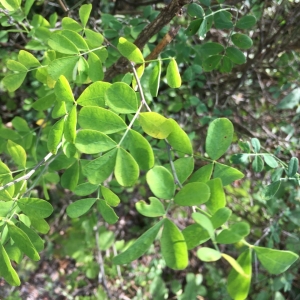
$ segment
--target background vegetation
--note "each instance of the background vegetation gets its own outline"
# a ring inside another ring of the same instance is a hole
[[[52,61],[49,40],[53,31],[66,27],[62,20],[67,17],[80,22],[79,9],[83,4],[93,4],[87,27],[104,35],[107,53],[96,53],[102,59],[104,74],[89,73],[92,82],[100,80],[111,82],[123,81],[130,84],[132,79],[126,59],[116,62],[121,54],[115,49],[121,36],[141,47],[146,61],[160,57],[162,61],[158,95],[148,86],[156,64],[148,64],[141,79],[146,100],[152,111],[177,121],[192,141],[195,160],[194,172],[208,163],[206,139],[208,126],[214,119],[227,117],[232,123],[235,131],[234,142],[219,162],[233,166],[246,176],[225,187],[227,207],[233,211],[229,223],[245,222],[252,227],[247,242],[254,245],[299,253],[300,200],[299,179],[297,159],[300,155],[299,141],[300,103],[299,70],[300,31],[299,27],[300,9],[298,1],[265,1],[261,0],[235,1],[215,1],[201,0],[191,4],[187,1],[129,1],[24,1],[18,9],[20,1],[1,1],[0,62],[1,77],[0,96],[1,113],[0,146],[1,160],[12,171],[14,179],[28,173],[48,153],[47,142],[54,122],[51,91],[57,82],[42,71],[27,72],[19,86],[16,79],[9,81],[7,75],[20,69],[8,61],[17,61],[20,50],[27,51],[45,65]],[[55,211],[46,219],[51,227],[39,230],[45,241],[45,248],[40,254],[41,259],[35,262],[25,256],[18,260],[12,250],[7,250],[22,283],[20,287],[12,287],[0,278],[0,297],[6,299],[109,299],[231,299],[226,286],[231,267],[226,261],[206,262],[199,260],[196,247],[189,252],[189,265],[184,270],[176,271],[168,267],[160,252],[159,240],[155,241],[141,258],[126,265],[113,265],[112,258],[152,226],[153,220],[138,213],[135,204],[142,199],[146,200],[154,194],[146,179],[146,170],[142,171],[135,185],[125,188],[112,176],[106,181],[107,186],[122,200],[115,210],[119,222],[107,222],[95,207],[79,218],[69,218],[68,206],[86,195],[96,195],[95,189],[86,194],[68,179],[74,171],[72,155],[65,155],[71,148],[61,150],[38,169],[26,185],[16,184],[19,195],[49,200]],[[252,282],[248,299],[299,299],[300,292],[298,259],[286,272],[274,275],[264,270],[254,254]],[[252,45],[241,47],[244,58],[236,55],[232,60],[215,62],[219,54],[230,57],[229,51],[217,49],[237,46],[231,38],[237,32],[251,37]],[[170,209],[174,223],[181,230],[194,223],[190,209],[175,206]],[[148,139],[154,152],[156,164],[168,167],[170,154],[163,140]],[[87,86],[84,66],[77,68],[76,79],[66,76],[77,100]],[[169,83],[167,71],[171,56],[176,59],[182,83],[179,88]],[[25,166],[15,160],[15,156],[9,151],[8,140],[21,145],[25,149],[28,159]],[[219,250],[237,258],[244,247],[243,243],[221,244]],[[165,12],[169,18],[162,21],[153,35],[148,32],[139,35],[159,14]],[[253,16],[255,21],[252,26],[237,25],[243,16]],[[5,194],[1,190],[0,214],[4,218],[7,212]],[[203,17],[210,14],[210,8],[214,13],[221,10],[232,15],[213,15],[214,20]],[[276,164],[265,159],[257,153],[274,154]],[[2,165],[0,183],[5,184],[5,174]],[[204,247],[213,247],[212,240],[202,243]],[[95,158],[91,154],[86,154],[85,160]],[[97,64],[89,57],[89,65]],[[1,244],[7,241],[2,233]],[[26,216],[20,219],[26,226]],[[1,218],[1,232],[5,225]],[[203,29],[203,18],[208,22]],[[206,48],[205,43],[215,43]],[[81,176],[78,183],[85,182]]]

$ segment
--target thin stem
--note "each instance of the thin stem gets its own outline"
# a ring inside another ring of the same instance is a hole
[[[54,154],[50,152],[29,172],[23,176],[20,177],[10,182],[9,182],[2,186],[0,186],[0,191],[5,189],[23,180],[28,180],[35,172],[38,168],[49,160]],[[57,149],[59,149],[61,147],[62,143],[59,143],[58,147],[57,145]]]
[[[95,230],[95,236],[97,248],[97,258],[100,269],[98,276],[98,282],[102,284],[106,292],[109,299],[111,299],[111,297],[107,284],[104,266],[104,262],[102,254],[100,247],[99,236],[99,222],[98,220]]]

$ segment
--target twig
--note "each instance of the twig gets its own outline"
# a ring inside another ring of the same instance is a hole
[[[5,189],[23,180],[28,180],[35,172],[38,168],[49,160],[53,155],[54,154],[50,152],[34,167],[33,168],[31,171],[26,174],[25,175],[13,180],[14,181],[9,182],[2,186],[0,186],[0,191]],[[57,145],[57,149],[59,149],[61,147],[62,143],[59,143],[58,147]]]

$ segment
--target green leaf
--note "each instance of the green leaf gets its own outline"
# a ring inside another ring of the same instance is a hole
[[[119,197],[117,195],[107,188],[103,186],[101,186],[101,192],[103,197],[106,201],[108,205],[115,207],[119,205],[120,201]]]
[[[35,261],[41,260],[40,259],[40,257],[37,251],[28,237],[25,232],[16,226],[11,222],[7,222],[8,227],[8,231],[11,238],[19,249],[30,258]]]
[[[65,76],[61,75],[58,79],[54,87],[54,91],[57,98],[58,99],[61,101],[69,102],[74,103],[75,100],[73,95],[72,90],[70,86],[68,81]]]
[[[300,103],[300,87],[293,89],[292,92],[291,92],[280,101],[276,107],[278,109],[292,109]]]
[[[170,120],[155,112],[146,112],[144,113],[140,113],[139,118],[139,120],[144,132],[153,137],[159,139],[163,139],[167,138],[170,133],[172,132],[173,128],[173,124]]]
[[[155,64],[150,75],[149,80],[149,89],[152,96],[153,97],[157,97],[158,93],[160,80],[161,74],[161,60],[154,62]]]
[[[62,176],[61,177],[61,186],[66,189],[73,191],[77,185],[79,178],[79,165],[78,161],[74,161],[76,162],[66,170],[64,172]]]
[[[120,185],[125,186],[132,186],[137,180],[139,176],[139,167],[137,163],[131,155],[126,151],[122,148],[119,148],[117,154],[115,167],[114,172],[116,179]]]
[[[61,141],[63,133],[64,127],[64,119],[62,118],[53,125],[50,129],[48,136],[47,144],[48,150],[54,154],[56,154],[58,145]]]
[[[56,80],[62,75],[63,75],[68,79],[66,80],[71,80],[73,79],[74,69],[76,69],[76,66],[80,57],[78,56],[71,56],[67,57],[64,57],[56,59],[50,62],[48,66],[48,72],[51,77],[55,80]]]
[[[62,30],[61,33],[61,35],[65,37],[75,45],[78,50],[83,51],[87,51],[89,48],[86,42],[81,35],[74,31],[70,30]]]
[[[66,102],[57,99],[53,108],[52,113],[51,115],[53,119],[62,117],[66,115],[67,113],[67,109]],[[70,104],[69,102],[68,104]]]
[[[89,29],[86,29],[84,30],[87,41],[91,49],[92,48],[97,48],[101,46],[104,40],[104,36],[99,33]]]
[[[228,73],[231,72],[233,66],[232,62],[227,56],[223,56],[221,61],[220,68],[220,72],[224,73]]]
[[[9,11],[15,11],[19,9],[21,4],[21,0],[1,0],[1,5],[2,3],[3,7]]]
[[[164,199],[172,199],[174,195],[175,190],[175,186],[174,179],[172,175],[167,169],[162,166],[155,166],[155,167],[148,171],[146,175],[146,180],[152,192],[156,197]]]
[[[226,48],[226,54],[233,63],[238,64],[244,64],[246,62],[246,58],[244,54],[238,49],[232,46]]]
[[[255,156],[255,157],[252,163],[252,167],[255,173],[256,172],[261,172],[263,170],[264,166],[264,162],[260,156]]]
[[[79,14],[80,20],[83,26],[85,27],[87,23],[92,9],[92,5],[90,4],[85,4],[81,6],[79,10]]]
[[[207,262],[211,262],[219,260],[222,256],[220,252],[214,249],[212,249],[207,247],[203,247],[197,250],[197,257],[201,260]]]
[[[210,56],[218,54],[224,50],[224,48],[221,44],[214,42],[208,42],[203,44],[199,47],[199,51],[200,53],[203,58],[204,59]]]
[[[198,30],[200,26],[204,21],[203,19],[194,19],[196,20],[192,20],[189,25],[185,32],[187,36],[191,36],[197,33]],[[205,30],[205,32],[204,35],[206,32]]]
[[[27,121],[23,118],[17,116],[13,118],[12,122],[13,126],[16,130],[20,132],[29,133],[31,130],[28,125]]]
[[[165,219],[164,226],[160,242],[161,246],[162,255],[165,261],[167,266],[175,270],[182,270],[186,268],[188,264],[188,255],[187,246],[183,235],[174,223],[168,219]]]
[[[210,195],[210,190],[208,186],[204,183],[198,182],[192,182],[194,183],[189,183],[184,186],[175,196],[174,200],[178,205],[185,206],[190,206],[199,205],[204,203],[207,202],[211,194]]]
[[[71,18],[67,17],[64,17],[62,20],[62,28],[68,30],[76,31],[77,32],[82,30],[82,26],[77,22]]]
[[[226,203],[225,193],[223,188],[222,181],[220,178],[216,178],[206,182],[210,190],[210,197],[206,203],[205,204],[208,209],[211,213],[212,214],[216,213],[219,209],[225,207]]]
[[[238,33],[231,35],[231,39],[234,45],[241,49],[250,49],[253,44],[253,43],[252,39],[248,36],[244,34]]]
[[[172,88],[179,88],[181,85],[181,77],[178,68],[176,60],[173,58],[172,58],[169,63],[167,68],[166,75],[168,85]]]
[[[37,110],[39,111],[46,110],[51,107],[52,107],[54,103],[56,100],[55,94],[52,91],[51,93],[41,98],[40,98],[32,104],[32,107]]]
[[[213,55],[204,60],[202,64],[203,70],[207,72],[211,71],[218,68],[216,67],[220,66],[219,65],[222,58],[222,56],[220,55]]]
[[[256,24],[256,18],[254,16],[250,15],[245,15],[247,16],[243,16],[236,24],[236,27],[240,29],[248,29],[252,27]]]
[[[196,223],[197,223],[202,227],[208,232],[209,236],[212,240],[213,241],[215,241],[215,237],[214,228],[210,219],[206,216],[200,213],[193,212],[192,217]]]
[[[3,78],[2,82],[9,92],[13,92],[19,88],[22,84],[25,78],[26,78],[27,72],[24,72],[20,73],[16,73],[7,75]]]
[[[208,164],[202,167],[195,172],[194,172],[189,181],[190,182],[203,182],[205,183],[210,180],[212,173],[214,164],[210,163],[212,164]]]
[[[47,234],[49,232],[50,228],[49,224],[43,219],[42,218],[38,218],[31,216],[30,215],[31,226],[33,227],[39,232],[43,234]]]
[[[139,133],[133,130],[130,130],[127,135],[126,137],[126,141],[128,144],[128,149],[133,157],[136,161],[138,164],[140,169],[143,170],[148,170],[153,167],[155,160],[153,151],[151,146],[147,140]]]
[[[142,54],[139,48],[135,45],[124,38],[120,36],[119,41],[117,47],[121,54],[129,60],[135,63],[144,63],[144,59]]]
[[[94,184],[98,184],[101,183],[109,177],[113,171],[114,170],[117,151],[117,148],[116,148],[96,159],[91,161],[84,166],[83,171],[84,175],[86,175],[90,183]]]
[[[6,217],[9,212],[11,212],[12,209],[14,205],[14,202],[12,201],[1,201],[4,199],[1,199],[0,204],[0,217]]]
[[[251,141],[251,143],[253,147],[255,153],[258,153],[260,150],[260,143],[258,139],[256,138],[252,138]]]
[[[44,249],[44,240],[34,231],[25,225],[26,224],[20,223],[20,228],[28,237],[37,251],[40,252]]]
[[[152,244],[156,237],[161,227],[165,220],[166,219],[162,219],[152,227],[149,229],[138,238],[130,247],[120,254],[114,257],[113,259],[113,263],[118,265],[123,264],[127,264],[137,259],[143,255],[148,249]]]
[[[9,70],[20,72],[27,72],[28,70],[23,64],[17,61],[13,60],[8,60],[6,65]]]
[[[117,112],[118,113],[128,114],[129,113],[134,113],[137,111],[138,107],[138,102],[135,91],[128,85],[126,83],[122,82],[116,82],[111,85],[106,91],[105,98],[107,104],[112,110]]]
[[[78,132],[76,136],[75,143],[76,148],[83,153],[90,154],[94,154],[107,151],[113,149],[118,144],[108,136],[105,134],[95,130],[85,129],[83,129]]]
[[[200,0],[200,3],[204,5],[209,6],[211,5],[211,0]]]
[[[204,16],[204,11],[202,7],[198,4],[194,3],[192,3],[188,5],[187,9],[187,13],[192,17],[203,18]]]
[[[230,13],[226,11],[220,11],[215,14],[214,15],[214,21],[216,29],[231,29],[233,26],[233,22],[231,21],[232,17],[231,13]]]
[[[89,78],[94,82],[94,81],[103,80],[104,76],[102,63],[98,56],[95,53],[91,52],[90,51],[88,58],[88,62],[89,66],[88,73]]]
[[[273,168],[277,168],[278,166],[278,165],[277,161],[273,155],[269,154],[263,154],[263,157],[265,162],[269,167]]]
[[[194,161],[193,157],[182,157],[184,158],[180,158],[175,161],[174,160],[174,165],[177,176],[180,183],[183,184],[188,178],[192,173],[194,168]],[[171,170],[171,169],[172,168],[168,169]]]
[[[52,214],[53,210],[53,209],[52,205],[48,202],[44,200],[37,198],[20,198],[17,202],[18,207],[22,210],[24,214],[28,215],[31,219],[31,217],[43,219],[48,217]]]
[[[20,63],[24,65],[27,69],[38,67],[41,65],[39,61],[30,53],[26,51],[22,50],[21,50],[18,55],[18,59]]]
[[[109,134],[121,131],[127,128],[126,122],[116,114],[106,109],[100,107],[92,106],[84,107],[80,110],[78,117],[78,122],[82,129],[87,129],[96,130],[105,134]]]
[[[169,121],[172,125],[172,129],[170,133],[167,137],[168,144],[169,143],[172,147],[172,149],[177,151],[182,155],[189,154],[187,155],[192,155],[193,153],[193,149],[192,144],[190,139],[186,133],[180,126],[177,122],[172,119],[169,119]]]
[[[99,210],[101,214],[105,221],[109,224],[115,224],[118,220],[119,219],[114,210],[109,206],[105,200],[99,200],[97,204]]]
[[[23,147],[17,144],[10,140],[8,140],[7,145],[7,150],[9,154],[12,158],[18,167],[23,168],[27,167],[26,166],[26,152]]]
[[[237,261],[243,270],[246,275],[248,275],[248,277],[247,278],[239,273],[234,269],[231,270],[228,277],[227,284],[227,290],[231,297],[235,300],[243,300],[247,299],[250,287],[252,271],[252,252],[250,248],[246,250],[238,257]]]
[[[279,189],[282,181],[278,180],[265,187],[262,191],[262,198],[265,200],[269,200],[273,198]]]
[[[36,0],[26,0],[25,3],[24,8],[24,12],[26,16],[27,16],[31,8],[35,1]]]
[[[99,106],[104,108],[105,106],[105,96],[106,90],[112,85],[109,83],[100,81],[96,81],[98,82],[95,82],[90,85],[85,89],[77,100],[77,104],[78,104],[82,106]]]
[[[77,110],[76,105],[73,105],[73,106],[68,115],[65,121],[64,128],[64,136],[66,140],[67,141],[74,144],[76,136],[77,117]]]
[[[233,137],[234,130],[232,123],[228,119],[224,118],[219,118],[210,123],[207,134],[205,146],[206,146],[206,151],[210,158],[216,160],[220,158],[227,150],[231,144]]]
[[[240,265],[235,259],[228,255],[224,253],[222,253],[222,256],[234,269],[236,271],[242,276],[247,279],[250,277],[250,276],[245,273],[243,269]]]
[[[216,239],[217,243],[226,244],[231,244],[239,242],[241,240],[250,233],[250,226],[245,222],[237,222],[232,225],[227,229],[223,229],[218,235]]]
[[[136,208],[139,213],[144,216],[149,217],[159,217],[164,215],[165,213],[165,209],[163,205],[160,200],[154,197],[149,197],[150,204],[148,204],[143,200],[138,201],[135,205]]]
[[[198,19],[202,21],[201,22],[198,32],[199,37],[203,39],[204,38],[205,38],[207,32],[209,31],[207,22],[208,22],[207,18],[203,19],[205,20],[200,19]],[[196,29],[196,26],[195,27]],[[194,31],[194,28],[193,29]]]
[[[4,278],[6,282],[13,286],[20,286],[21,283],[17,273],[16,272],[13,268],[11,264],[10,260],[6,251],[2,244],[0,242],[0,266],[1,264],[0,272],[0,276]]]
[[[299,168],[299,162],[298,158],[294,157],[293,156],[289,162],[288,166],[287,175],[288,177],[292,177],[295,176]]]
[[[207,231],[201,226],[198,224],[192,224],[183,229],[182,233],[184,236],[185,240],[187,244],[188,250],[190,250],[203,243],[209,240],[209,235]]]
[[[277,275],[286,271],[299,257],[298,255],[290,251],[287,251],[271,249],[262,247],[254,246],[253,248],[255,252],[257,255],[258,259],[266,270],[271,274]]]
[[[54,50],[61,53],[66,54],[78,54],[79,52],[78,48],[76,47],[74,43],[60,33],[53,33],[48,41],[48,45]]]
[[[226,222],[227,222],[230,217],[232,213],[232,212],[229,208],[225,207],[223,207],[216,211],[211,218],[211,221],[213,225],[214,229],[216,229],[220,227]]]
[[[79,196],[86,196],[91,194],[97,190],[98,189],[98,185],[95,185],[88,182],[84,182],[76,186],[77,187],[73,190],[74,194],[78,195]]]
[[[216,163],[215,166],[213,174],[213,178],[220,178],[222,181],[223,186],[229,185],[230,184],[234,181],[240,179],[244,177],[244,174],[242,173],[238,170],[234,168],[218,163]]]
[[[87,199],[78,200],[74,202],[68,206],[66,211],[68,216],[71,218],[77,218],[88,212],[97,200],[97,198],[85,198]]]

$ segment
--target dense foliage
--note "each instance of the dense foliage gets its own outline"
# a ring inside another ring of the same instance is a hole
[[[25,297],[27,293],[16,287],[10,294],[8,286],[25,286],[30,274],[35,274],[30,286],[40,290],[37,298],[63,296],[67,299],[193,299],[295,299],[300,293],[297,283],[298,273],[300,193],[299,156],[299,60],[300,38],[297,21],[300,13],[297,1],[201,1],[173,0],[168,3],[140,1],[99,1],[63,2],[48,4],[43,1],[0,0],[1,77],[0,184],[0,275],[6,282],[1,297],[16,299]],[[36,279],[40,272],[46,278],[65,278],[59,289]],[[43,264],[52,267],[48,275],[43,269]],[[55,262],[64,265],[55,269]]]

